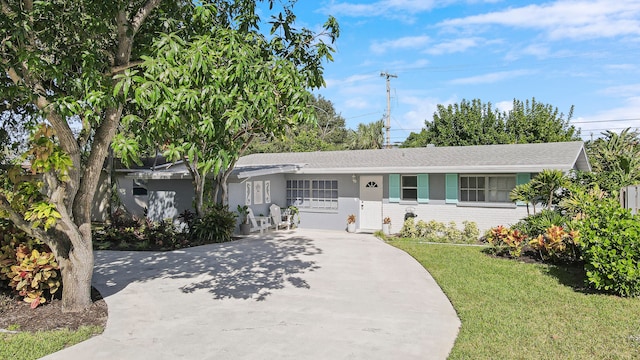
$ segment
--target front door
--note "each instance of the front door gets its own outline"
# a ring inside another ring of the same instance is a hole
[[[380,230],[382,225],[382,203],[383,191],[382,176],[360,176],[360,199],[361,203],[360,210],[360,229],[375,230]]]

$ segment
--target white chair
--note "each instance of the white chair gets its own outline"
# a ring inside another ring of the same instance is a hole
[[[277,230],[281,227],[285,227],[288,231],[290,228],[290,216],[283,216],[280,207],[276,204],[272,204],[270,207],[270,212],[272,225],[276,228],[274,229]]]
[[[261,234],[262,234],[264,230],[269,228],[270,224],[269,223],[269,217],[261,216],[258,217],[254,216],[253,212],[251,208],[247,208],[248,212],[247,217],[249,219],[250,223],[250,232],[258,231],[259,230]]]

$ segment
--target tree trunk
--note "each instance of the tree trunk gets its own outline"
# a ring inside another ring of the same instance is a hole
[[[58,258],[62,276],[64,280],[62,290],[62,308],[63,312],[74,312],[86,309],[92,304],[91,293],[91,287],[94,261],[93,254],[91,247],[91,239],[84,239],[80,244],[89,246],[74,246],[68,254],[68,258]]]

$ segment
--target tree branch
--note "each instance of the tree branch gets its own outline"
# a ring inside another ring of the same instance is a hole
[[[29,236],[34,238],[43,239],[47,239],[45,231],[39,228],[33,228],[29,222],[25,220],[23,216],[14,210],[11,206],[5,195],[0,193],[0,210],[4,211],[8,215],[8,219],[16,226],[21,230],[25,232]]]
[[[138,32],[145,20],[156,7],[160,4],[161,0],[148,0],[138,11],[135,15],[131,20],[130,25],[132,29],[134,36]]]

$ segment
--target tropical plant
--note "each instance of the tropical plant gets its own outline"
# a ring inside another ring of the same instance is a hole
[[[516,229],[511,229],[501,225],[500,226],[494,227],[487,231],[485,235],[485,239],[491,246],[491,251],[498,255],[508,254],[512,257],[516,258],[521,256],[527,235]]]
[[[347,220],[347,224],[354,224],[356,222],[356,218],[355,214],[350,214],[349,216],[348,214]]]
[[[573,262],[579,259],[579,252],[578,248],[579,242],[579,232],[574,230],[570,231],[566,231],[562,226],[553,225],[546,230],[546,231],[530,241],[529,244],[534,250],[537,250],[541,258],[545,260],[566,260],[570,262]]]
[[[237,212],[240,219],[240,223],[248,223],[248,213],[249,213],[247,205],[237,205]]]

